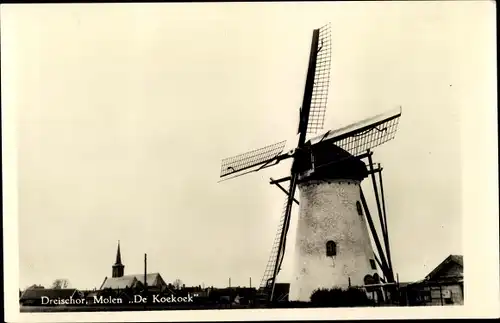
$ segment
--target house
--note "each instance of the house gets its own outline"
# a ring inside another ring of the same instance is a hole
[[[403,288],[406,294],[407,301],[408,305],[464,305],[463,263],[463,256],[459,255],[450,255],[434,269],[422,280],[408,284]]]
[[[89,304],[90,305],[95,304],[95,297],[99,297],[99,291],[92,291],[88,293],[87,294],[85,297],[88,305]]]
[[[81,292],[76,289],[56,289],[34,288],[27,288],[21,295],[19,299],[20,306],[33,306],[48,305],[46,306],[65,305],[63,304],[45,303],[49,300],[65,300],[74,299],[75,301],[81,299],[83,296]]]

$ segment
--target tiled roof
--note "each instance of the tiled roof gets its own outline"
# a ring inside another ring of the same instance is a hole
[[[428,280],[433,278],[437,274],[447,265],[453,262],[463,267],[463,256],[461,255],[450,255],[441,263],[433,270],[427,275],[425,279]]]
[[[146,275],[147,285],[150,286],[156,285],[158,279],[162,279],[159,277],[161,277],[159,273],[152,273]],[[144,275],[142,274],[140,275],[130,275],[133,276],[139,281],[143,284],[144,284]]]
[[[106,278],[102,285],[100,289],[105,289],[109,288],[114,289],[124,289],[128,287],[134,287],[138,282],[142,285],[144,285],[144,274],[133,274],[131,275],[126,275],[119,277]],[[152,286],[157,284],[158,280],[161,280],[161,277],[159,273],[151,273],[146,275],[146,278],[148,286]]]
[[[461,265],[462,267],[463,265],[463,256],[461,255],[450,255],[452,261],[453,261]]]
[[[43,295],[52,299],[61,298],[67,298],[71,297],[75,293],[76,289],[53,289],[37,288],[35,289],[28,289],[23,292],[20,298],[23,302],[25,300],[29,300],[40,299]]]
[[[114,277],[106,278],[100,288],[101,290],[110,288],[111,289],[124,289],[128,287],[135,287],[137,283],[137,280],[134,275],[125,275],[127,276],[118,277]]]

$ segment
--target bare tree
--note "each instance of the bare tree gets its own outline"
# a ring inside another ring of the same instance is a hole
[[[69,281],[66,279],[57,279],[52,283],[51,288],[56,289],[63,289],[68,287],[69,285]]]
[[[176,279],[175,281],[174,279],[173,285],[175,289],[180,289],[183,285],[182,281],[180,279]]]

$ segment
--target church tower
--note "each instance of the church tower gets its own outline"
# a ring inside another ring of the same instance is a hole
[[[118,240],[118,244],[116,258],[115,264],[112,267],[112,276],[113,278],[118,277],[122,277],[124,274],[124,266],[121,261],[120,243]]]

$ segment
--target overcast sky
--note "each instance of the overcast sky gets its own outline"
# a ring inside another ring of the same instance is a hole
[[[143,273],[143,254],[148,253],[148,272],[160,272],[168,283],[178,278],[188,285],[226,286],[230,276],[234,285],[258,284],[265,268],[286,195],[268,183],[270,177],[288,176],[289,163],[218,184],[221,159],[285,139],[293,148],[304,85],[312,31],[330,21],[332,30],[332,71],[325,131],[401,106],[403,111],[396,139],[374,150],[374,160],[383,164],[393,265],[402,282],[421,279],[450,254],[462,254],[461,174],[460,153],[460,110],[465,101],[474,110],[473,90],[480,86],[488,67],[484,62],[487,23],[485,2],[424,2],[342,3],[169,4],[31,5],[2,7],[2,50],[10,54],[12,99],[18,115],[18,161],[20,288],[36,283],[48,286],[55,278],[66,278],[77,288],[99,287],[105,276],[110,276],[119,239],[126,274]],[[281,282],[290,281],[295,223],[293,219]],[[369,178],[363,185],[366,194],[372,196]],[[370,198],[372,214],[376,214],[375,204]]]

